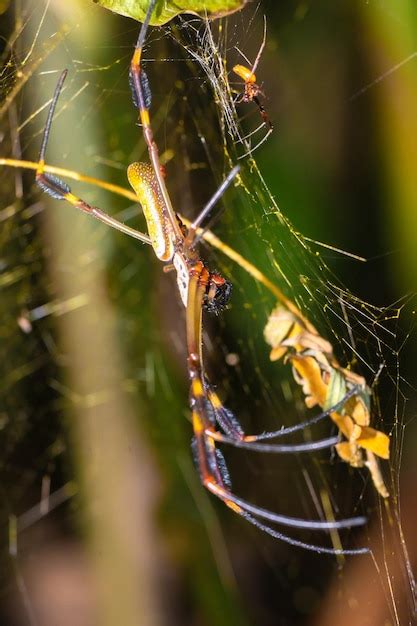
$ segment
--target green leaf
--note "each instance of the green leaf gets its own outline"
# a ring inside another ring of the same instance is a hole
[[[157,4],[150,23],[153,25],[162,25],[169,21],[181,13],[193,13],[208,17],[212,19],[239,10],[246,4],[247,0],[160,0]],[[99,5],[112,11],[125,16],[131,17],[142,22],[149,4],[149,0],[93,0]]]

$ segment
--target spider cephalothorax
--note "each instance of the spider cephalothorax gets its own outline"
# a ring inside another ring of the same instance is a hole
[[[232,291],[232,284],[217,273],[211,273],[209,279],[208,288],[206,292],[206,297],[204,301],[204,306],[207,311],[215,313],[221,312],[227,305],[230,299]]]

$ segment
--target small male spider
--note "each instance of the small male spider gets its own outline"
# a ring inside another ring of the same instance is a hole
[[[254,102],[258,106],[261,117],[266,126],[269,127],[268,135],[273,129],[273,125],[268,115],[260,101],[258,96],[266,97],[256,81],[256,70],[266,43],[266,20],[264,23],[264,33],[263,40],[251,69],[245,65],[239,64],[235,65],[232,69],[235,74],[244,81],[244,91],[238,97],[237,102]],[[246,56],[238,49],[236,50],[249,62]]]

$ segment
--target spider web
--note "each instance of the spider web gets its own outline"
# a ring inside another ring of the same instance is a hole
[[[202,493],[190,462],[183,314],[173,293],[172,276],[163,276],[151,250],[95,224],[60,204],[47,202],[33,184],[32,173],[2,168],[3,303],[7,364],[3,372],[3,483],[9,487],[3,502],[4,524],[10,512],[19,515],[39,502],[41,486],[51,480],[53,492],[74,479],[74,456],[69,442],[88,435],[78,426],[70,439],[61,419],[64,414],[84,415],[85,405],[101,406],[104,390],[120,389],[131,400],[132,421],[138,416],[152,462],[152,479],[133,485],[152,501],[155,489],[164,491],[158,514],[175,563],[191,570],[199,585],[182,584],[214,624],[228,623],[243,611],[236,598],[229,553],[245,560],[249,573],[237,575],[239,589],[256,589],[249,616],[274,610],[278,587],[281,611],[288,616],[308,614],[322,596],[335,562],[312,562],[311,557],[271,541],[216,506]],[[393,500],[388,508],[378,500],[365,470],[353,470],[331,454],[276,458],[225,449],[236,493],[283,514],[311,518],[325,516],[327,501],[337,518],[364,512],[377,521],[364,539],[375,545],[372,575],[395,624],[404,609],[392,577],[389,553],[395,545],[408,587],[414,585],[399,521],[399,479],[408,410],[404,399],[413,391],[403,376],[402,356],[411,327],[402,321],[410,307],[407,297],[383,309],[352,294],[346,284],[364,292],[367,301],[371,277],[385,269],[386,258],[354,245],[354,252],[374,259],[364,264],[315,240],[334,241],[329,223],[341,215],[354,243],[361,217],[340,194],[337,212],[324,194],[308,195],[315,182],[298,132],[291,133],[291,109],[298,96],[289,68],[279,59],[280,81],[271,69],[276,61],[273,34],[256,74],[264,79],[265,106],[275,125],[274,133],[253,155],[260,167],[247,153],[266,133],[254,102],[234,106],[239,84],[231,84],[230,68],[245,55],[253,60],[263,36],[263,17],[252,6],[239,15],[211,25],[193,18],[151,33],[144,56],[153,94],[153,123],[174,204],[187,217],[195,216],[233,165],[239,161],[243,184],[226,192],[223,212],[213,227],[216,234],[269,277],[333,345],[340,363],[365,377],[373,392],[372,425],[392,435],[391,462],[383,468]],[[11,23],[0,81],[4,101],[2,155],[36,160],[46,109],[60,70],[69,67],[69,76],[54,123],[47,161],[125,186],[126,164],[146,156],[139,129],[135,129],[126,74],[137,26],[93,7],[70,14],[59,2],[42,5],[25,2]],[[262,331],[277,300],[240,266],[203,243],[202,255],[234,284],[231,306],[216,319],[206,319],[206,357],[209,376],[224,401],[238,416],[247,432],[260,432],[305,419],[310,413],[288,366],[271,362]],[[118,304],[110,323],[117,341],[116,372],[103,369],[104,357],[95,341],[89,352],[102,388],[94,376],[78,377],[73,370],[84,371],[79,352],[70,345],[82,343],[104,323],[107,301]],[[137,207],[96,187],[73,183],[74,191],[135,227],[145,229]],[[62,519],[78,520],[79,511],[70,501],[52,519],[62,529]],[[326,436],[333,428],[328,422],[305,434],[306,439]],[[109,476],[102,468],[93,476],[98,492],[109,484]],[[121,399],[112,410],[112,416],[124,413]],[[342,537],[344,546],[355,540],[349,532]],[[338,585],[344,594],[348,583],[342,575]],[[201,588],[210,589],[211,600],[202,598]],[[268,582],[261,586],[251,569]],[[193,550],[184,548],[193,536]],[[285,600],[285,589],[291,589],[291,599]],[[121,442],[118,455],[126,454]],[[298,182],[297,194],[290,190]]]
[[[377,427],[383,422],[393,436],[391,467],[392,489],[399,498],[397,481],[402,453],[405,398],[413,389],[402,377],[399,357],[404,345],[399,320],[410,302],[407,297],[390,307],[376,307],[353,295],[329,268],[326,256],[333,265],[335,258],[322,252],[326,245],[306,238],[294,228],[280,209],[253,160],[248,159],[242,163],[244,189],[229,215],[226,228],[219,226],[227,241],[276,282],[307,317],[335,347],[341,363],[366,376],[374,396],[373,419]],[[237,62],[236,51],[240,54],[240,43],[231,46],[231,41],[239,42],[239,34],[243,31],[243,37],[256,31],[252,22],[249,32],[247,18],[239,16],[233,25],[229,19],[227,28],[196,24],[194,33],[196,44],[184,46],[200,64],[215,95],[219,111],[219,125],[225,153],[234,162],[253,145],[254,131],[244,131],[238,121],[233,90],[227,70]],[[265,407],[271,407],[273,416],[279,414],[283,423],[301,407],[297,391],[290,391],[290,405],[284,403],[289,393],[283,381],[277,406],[277,389],[280,385],[264,359],[261,333],[253,333],[252,323],[267,319],[272,306],[271,300],[261,287],[251,285],[235,268],[223,263],[221,271],[228,272],[238,288],[230,314],[239,329],[236,344],[238,353],[245,352],[243,381],[253,380],[253,367],[259,378],[256,389],[249,392],[255,400],[255,414],[265,416]],[[382,578],[391,576],[382,550],[376,570]],[[333,477],[324,485],[338,484],[344,469],[332,466]],[[388,582],[386,602],[393,605],[393,619],[398,619],[395,597],[391,597]],[[314,489],[319,493],[322,475],[308,471],[309,481],[319,479]],[[411,567],[405,550],[404,573],[406,579],[411,573]],[[385,532],[390,524],[380,509],[380,521]],[[244,117],[243,128],[259,128],[251,119],[248,124]],[[306,488],[305,484],[298,487],[297,498],[302,499]],[[242,311],[247,308],[250,321],[242,322]],[[356,255],[332,248],[347,259]],[[414,583],[411,574],[410,587],[411,608]],[[257,38],[261,42],[261,31],[258,23]],[[354,506],[355,496],[350,493],[350,504]],[[275,376],[286,378],[282,372],[275,372]],[[186,34],[193,33],[188,22]],[[303,458],[304,475],[307,465]],[[257,55],[254,47],[251,58]],[[366,260],[355,258],[354,263]],[[242,137],[250,137],[249,144]]]

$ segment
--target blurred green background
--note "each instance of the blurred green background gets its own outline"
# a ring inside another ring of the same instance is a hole
[[[207,625],[380,624],[413,623],[412,570],[417,554],[413,530],[417,506],[413,483],[416,471],[414,294],[416,281],[417,149],[417,8],[413,2],[282,2],[264,1],[213,25],[213,38],[229,69],[243,53],[254,60],[263,36],[263,13],[267,20],[267,44],[256,72],[275,131],[254,155],[267,187],[295,231],[276,218],[272,200],[252,164],[242,162],[247,190],[230,190],[225,197],[226,209],[213,231],[259,267],[299,304],[324,336],[332,341],[339,359],[366,377],[375,392],[375,424],[393,437],[392,465],[383,467],[393,497],[387,508],[376,498],[365,471],[353,471],[328,453],[296,458],[264,458],[237,450],[225,450],[237,494],[292,516],[317,518],[319,493],[329,490],[338,518],[362,512],[371,517],[368,531],[342,536],[345,547],[371,542],[376,559],[351,559],[343,569],[336,559],[304,552],[265,537],[211,498],[201,487],[191,458],[184,325],[171,275],[165,275],[149,249],[42,195],[33,183],[33,172],[1,167],[1,289],[3,361],[0,408],[2,568],[2,622],[9,624],[28,623],[25,597],[39,624]],[[25,1],[13,2],[0,18],[3,49],[1,156],[36,160],[46,109],[60,71],[67,66],[69,73],[52,132],[47,161],[125,186],[127,164],[146,157],[127,82],[128,67],[138,27],[133,21],[112,14],[89,2],[53,0],[48,4]],[[243,150],[222,133],[219,112],[207,75],[186,48],[192,46],[209,61],[212,53],[203,22],[185,17],[170,28],[152,30],[145,55],[153,96],[153,123],[175,208],[188,216],[196,215],[229,168],[225,147],[235,160]],[[207,368],[221,395],[252,433],[307,417],[303,399],[287,367],[270,363],[262,331],[275,300],[240,269],[203,245],[202,255],[234,282],[231,307],[217,319],[206,319]],[[74,191],[135,227],[145,228],[136,206],[96,188],[70,181]],[[237,107],[246,133],[261,122],[255,104]],[[8,556],[9,516],[18,516],[18,559]],[[313,243],[317,241],[368,259],[364,263]],[[325,436],[331,427],[323,423],[310,436]],[[66,500],[47,515],[45,507],[61,500]],[[398,516],[401,495],[403,533]],[[312,533],[303,540],[318,541]]]

